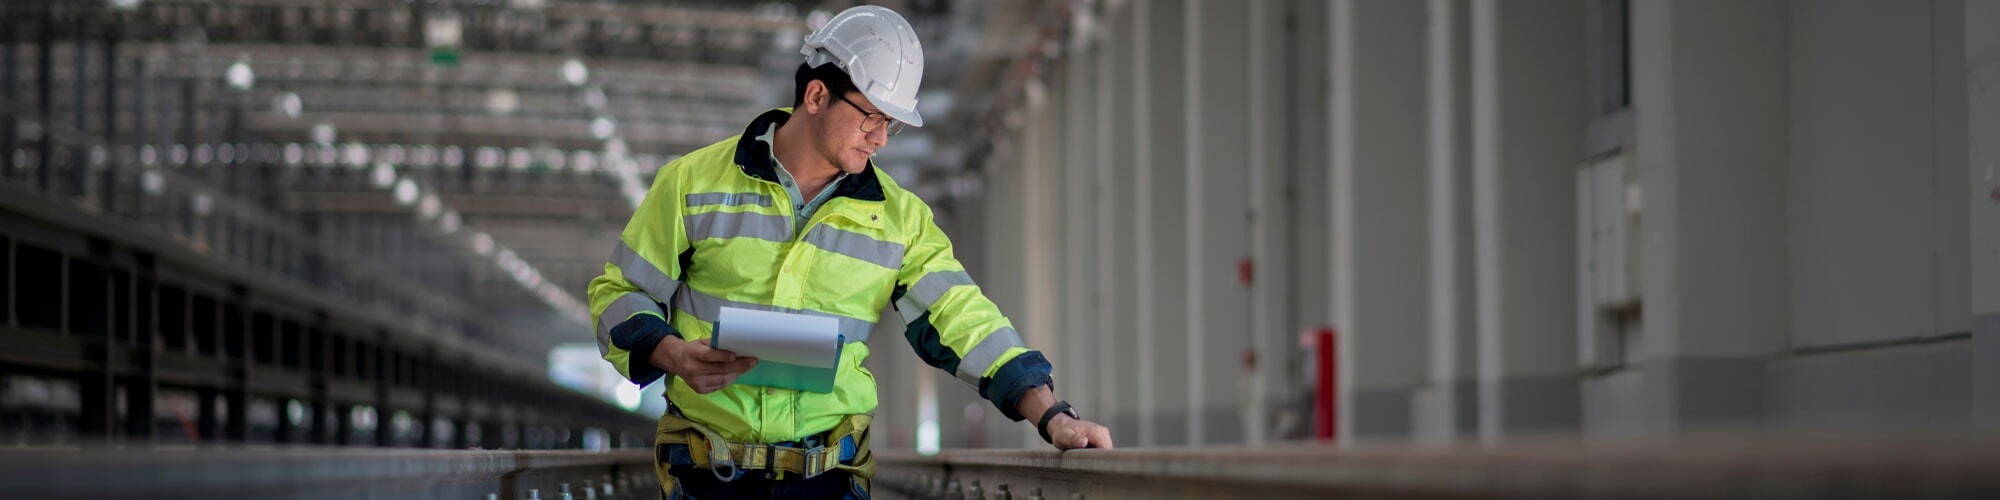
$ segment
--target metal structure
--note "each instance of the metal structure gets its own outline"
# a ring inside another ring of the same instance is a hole
[[[1935,435],[1874,435],[1822,434],[1785,436],[1708,435],[1675,442],[1647,442],[1610,445],[1562,441],[1530,442],[1498,447],[1376,447],[1341,449],[1328,446],[1076,451],[960,450],[929,457],[905,453],[880,453],[873,493],[880,498],[989,499],[1230,498],[1253,492],[1261,498],[1989,498],[2000,491],[2000,443]],[[359,449],[266,449],[95,451],[29,448],[0,452],[0,476],[10,484],[9,493],[28,497],[197,498],[221,494],[297,498],[350,498],[364,496],[517,499],[590,499],[653,498],[659,495],[647,452],[373,450]]]
[[[0,331],[15,348],[0,356],[7,399],[0,407],[13,443],[304,443],[434,447],[547,448],[645,446],[651,421],[548,381],[545,356],[552,344],[590,340],[578,296],[630,207],[618,194],[676,153],[730,134],[764,91],[761,56],[801,24],[788,3],[675,7],[597,2],[207,1],[103,2],[81,0],[0,4],[0,115]]]
[[[221,496],[304,498],[443,498],[615,500],[659,498],[649,456],[646,452],[373,450],[292,448],[286,449],[172,450],[128,452],[31,449],[0,451],[0,465],[12,495],[47,498],[209,498]]]
[[[603,446],[645,446],[652,422],[592,397],[555,386],[535,366],[488,346],[399,321],[403,316],[310,286],[307,279],[249,265],[244,260],[278,260],[310,277],[344,265],[335,255],[310,251],[248,218],[197,214],[194,201],[150,213],[156,226],[76,211],[64,202],[0,184],[0,228],[3,334],[11,348],[0,359],[11,393],[68,393],[50,386],[74,386],[75,400],[59,397],[10,402],[7,414],[15,443],[79,436],[84,442],[151,443],[267,442],[431,447],[581,448],[590,432],[600,433]],[[230,260],[219,260],[185,244],[213,237]],[[353,282],[357,294],[394,294],[393,283]],[[379,271],[347,266],[358,275],[379,275]]]
[[[518,333],[488,336],[521,356],[539,356],[552,342],[589,340],[571,299],[585,284],[630,205],[602,204],[643,186],[666,157],[733,134],[768,91],[762,56],[802,27],[790,3],[696,7],[590,2],[402,2],[390,0],[310,3],[253,1],[70,2],[10,3],[0,8],[7,26],[4,148],[0,175],[24,180],[37,189],[119,203],[141,191],[155,166],[205,184],[210,198],[235,197],[281,226],[358,243],[353,253],[384,256],[392,272],[437,287],[415,295],[476,305],[452,308],[518,325]],[[437,235],[435,220],[409,221],[390,193],[369,189],[370,167],[381,164],[418,183],[464,226],[476,226],[534,270],[531,281],[490,272],[492,256],[470,251],[473,232]],[[522,206],[578,207],[559,213],[523,212]],[[507,281],[548,283],[519,294]],[[544,223],[552,216],[585,222],[563,228]],[[424,300],[389,300],[391,305],[412,306]]]
[[[1498,447],[1378,447],[1353,449],[1305,445],[1241,448],[1045,451],[1001,450],[957,450],[931,457],[878,452],[881,468],[874,483],[878,498],[979,499],[1234,498],[1253,494],[1260,498],[1989,498],[2000,493],[2000,450],[1993,441],[1947,437],[1824,434],[1783,437],[1727,435],[1693,437],[1674,442],[1645,442],[1610,445],[1565,441],[1532,442]]]

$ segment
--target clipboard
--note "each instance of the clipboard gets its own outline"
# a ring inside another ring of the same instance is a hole
[[[845,340],[836,318],[783,312],[745,309],[725,306],[720,309],[710,342],[711,347],[759,358],[757,365],[736,380],[736,384],[781,388],[820,393],[831,393]]]

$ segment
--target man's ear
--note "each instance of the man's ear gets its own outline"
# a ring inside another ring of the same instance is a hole
[[[816,115],[826,107],[826,97],[829,91],[821,80],[809,80],[799,110],[808,114]]]

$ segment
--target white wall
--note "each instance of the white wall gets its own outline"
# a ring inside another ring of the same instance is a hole
[[[1560,432],[1576,426],[1577,384],[1575,377],[1574,309],[1574,172],[1581,160],[1578,146],[1583,126],[1581,25],[1582,3],[1570,1],[1506,2],[1474,1],[1470,9],[1472,158],[1476,278],[1475,306],[1479,373],[1480,436],[1488,441],[1520,433]]]
[[[1140,384],[1149,384],[1152,389],[1141,392],[1142,406],[1154,410],[1141,416],[1138,432],[1140,444],[1175,445],[1188,443],[1189,414],[1195,407],[1185,395],[1197,372],[1186,367],[1189,350],[1187,338],[1195,330],[1187,323],[1185,311],[1190,283],[1186,268],[1188,227],[1185,221],[1196,205],[1186,202],[1188,160],[1181,146],[1187,137],[1186,114],[1181,111],[1187,86],[1184,77],[1189,43],[1183,31],[1187,9],[1181,0],[1135,3],[1133,8],[1145,19],[1143,68],[1134,95],[1143,100],[1135,112],[1133,126],[1140,140],[1134,159],[1142,166],[1135,171],[1134,185],[1140,186],[1138,238],[1145,243],[1139,258],[1145,265],[1139,286],[1142,335],[1147,339],[1141,349],[1147,369]]]
[[[1946,174],[1964,166],[1964,102],[1962,60],[1955,52],[1933,57],[1960,29],[1948,29],[1958,12],[1943,13],[1936,2],[1800,1],[1791,5],[1789,214],[1792,347],[1815,347],[1910,338],[1968,331],[1965,220],[1959,176]]]
[[[1331,190],[1333,194],[1333,318],[1341,333],[1342,436],[1407,436],[1411,425],[1411,395],[1426,375],[1428,335],[1425,319],[1427,308],[1426,253],[1412,250],[1426,248],[1426,191],[1424,163],[1424,65],[1408,63],[1425,57],[1425,4],[1417,2],[1339,0],[1332,4]]]
[[[1343,331],[1342,436],[1358,439],[1501,440],[1546,433],[1630,436],[1711,428],[1971,423],[2000,413],[2000,186],[2000,103],[1990,90],[2000,83],[2000,13],[1988,2],[1634,0],[1630,13],[1632,128],[1627,148],[1640,182],[1640,316],[1626,334],[1623,363],[1581,374],[1577,361],[1576,173],[1583,162],[1592,104],[1586,50],[1590,4],[1582,0],[1274,1],[1169,0],[1093,5],[1095,35],[1072,42],[1048,78],[1045,105],[989,158],[985,192],[966,201],[979,248],[961,251],[1028,336],[1057,363],[1060,393],[1108,423],[1126,445],[1202,445],[1306,434],[1310,422],[1308,367],[1293,339],[1306,328],[1327,323]],[[961,383],[942,377],[937,400],[948,431],[971,400]],[[1024,425],[988,423],[989,444],[1033,444]],[[1248,255],[1258,264],[1251,289],[1237,282],[1237,262]],[[1240,361],[1246,348],[1258,351],[1261,382],[1252,382]],[[885,408],[885,420],[913,418]]]
[[[1106,56],[1100,78],[1108,93],[1097,103],[1101,112],[1099,124],[1107,138],[1106,146],[1098,152],[1106,184],[1104,200],[1106,205],[1100,212],[1100,237],[1107,241],[1098,248],[1105,267],[1099,274],[1108,278],[1102,286],[1108,305],[1101,332],[1108,343],[1100,353],[1100,362],[1108,370],[1100,380],[1106,406],[1097,413],[1129,437],[1137,426],[1138,392],[1130,386],[1138,376],[1137,367],[1138,353],[1131,347],[1137,344],[1137,296],[1131,288],[1141,270],[1133,255],[1137,252],[1136,229],[1138,187],[1133,178],[1140,165],[1133,160],[1136,143],[1132,115],[1137,102],[1133,96],[1134,76],[1130,62],[1135,56],[1135,13],[1129,8],[1112,13],[1108,23]]]
[[[1970,310],[1977,315],[2000,314],[2000,6],[1991,1],[1973,1],[1964,6],[1965,61],[1968,121],[1969,157],[1966,163],[1969,189],[1958,192],[1968,194],[1971,207],[1970,234]]]
[[[1248,255],[1248,180],[1244,163],[1249,151],[1248,112],[1247,51],[1250,37],[1248,12],[1240,2],[1189,0],[1184,21],[1189,42],[1184,78],[1188,89],[1180,109],[1186,113],[1186,192],[1180,202],[1189,207],[1187,253],[1181,272],[1189,276],[1185,323],[1192,328],[1186,365],[1194,380],[1187,396],[1196,407],[1187,429],[1191,444],[1240,442],[1243,438],[1238,383],[1244,374],[1240,361],[1242,352],[1253,344],[1249,324],[1248,290],[1237,279],[1237,263]]]
[[[1474,433],[1478,411],[1475,387],[1477,343],[1471,307],[1474,302],[1474,272],[1471,198],[1469,52],[1469,3],[1463,0],[1432,0],[1427,4],[1425,110],[1427,231],[1427,325],[1430,348],[1426,384],[1413,400],[1413,415],[1416,437],[1433,442],[1450,442]]]
[[[2000,5],[1993,2],[1970,2],[1965,7],[1964,35],[1966,40],[1965,59],[1967,68],[1969,158],[1967,164],[1971,219],[1969,252],[1971,288],[1970,309],[1975,314],[1973,339],[1975,420],[1991,426],[2000,421]]]

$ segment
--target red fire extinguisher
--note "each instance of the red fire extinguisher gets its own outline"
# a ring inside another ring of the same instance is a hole
[[[1313,407],[1313,435],[1315,439],[1331,442],[1336,438],[1338,421],[1337,412],[1337,331],[1329,326],[1322,326],[1305,333],[1302,343],[1312,352],[1314,390]]]

